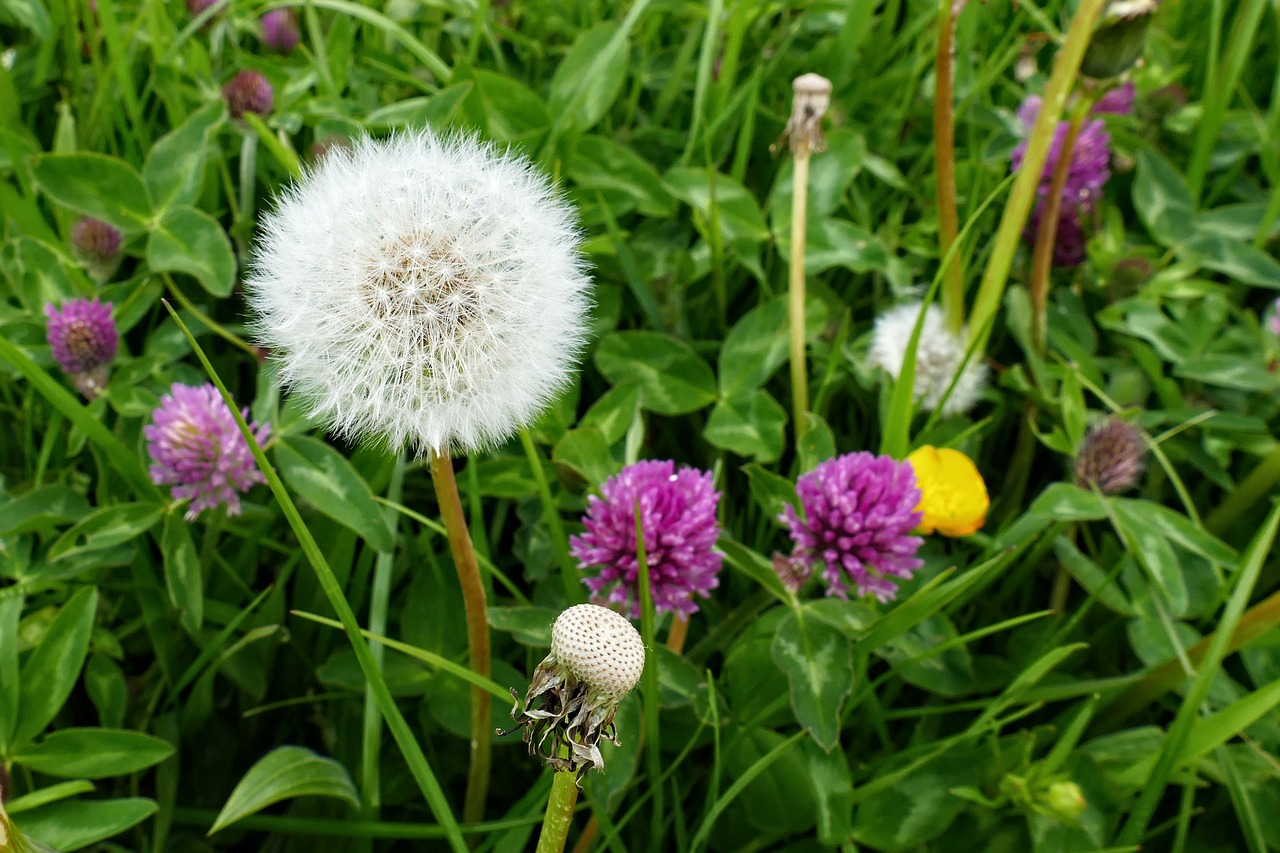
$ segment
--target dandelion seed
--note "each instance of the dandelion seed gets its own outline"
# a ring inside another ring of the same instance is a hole
[[[964,334],[956,335],[947,329],[943,312],[937,305],[930,305],[926,312],[916,351],[914,385],[914,398],[926,411],[942,407],[942,414],[948,416],[967,412],[976,404],[986,383],[987,370],[984,364],[973,357],[965,365],[966,342]],[[923,303],[911,303],[892,308],[878,317],[875,323],[868,357],[870,364],[883,368],[895,380],[900,375],[914,328]],[[954,378],[955,384],[944,404],[943,399]],[[956,376],[961,364],[965,364],[957,380]]]

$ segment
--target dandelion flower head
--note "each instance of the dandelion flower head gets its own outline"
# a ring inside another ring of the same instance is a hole
[[[797,565],[821,564],[829,595],[846,597],[851,584],[858,595],[872,594],[883,602],[895,597],[898,579],[908,579],[923,562],[915,556],[923,540],[911,534],[923,516],[916,508],[922,499],[911,464],[858,451],[825,461],[799,478],[796,487],[803,513],[788,505],[780,518],[789,529],[794,545],[791,561]]]
[[[157,485],[171,485],[174,500],[191,500],[185,518],[192,520],[205,510],[225,505],[229,516],[240,513],[240,494],[264,479],[230,410],[215,387],[207,383],[201,386],[173,385],[169,394],[164,395],[143,433],[153,463],[148,472]],[[250,428],[259,443],[266,442],[270,425],[251,423]]]
[[[567,384],[584,342],[589,283],[578,250],[580,237],[572,211],[548,180],[523,159],[465,135],[444,137],[423,131],[331,150],[298,184],[283,194],[274,213],[265,219],[247,288],[260,342],[279,357],[282,380],[310,401],[314,414],[347,437],[378,437],[395,447],[409,444],[419,451],[473,450],[501,441],[532,419]]]
[[[968,536],[983,526],[990,503],[984,480],[974,464],[965,454],[950,448],[940,448],[924,445],[906,457],[912,467],[922,496],[918,508],[923,515],[917,531],[924,534],[938,533],[950,537]]]
[[[634,618],[640,616],[639,573],[636,534],[636,515],[638,506],[654,607],[660,612],[696,613],[695,594],[705,598],[717,585],[723,557],[713,550],[719,531],[716,513],[720,495],[714,488],[711,473],[688,468],[676,469],[673,461],[644,461],[628,466],[601,486],[601,495],[589,497],[585,534],[571,538],[572,552],[584,570],[597,570],[583,581],[601,600],[620,605]]]
[[[966,412],[977,403],[986,382],[987,369],[975,356],[965,363],[966,338],[947,329],[942,309],[931,304],[926,311],[916,352],[914,386],[914,398],[924,409],[933,410],[942,407],[942,414],[947,416]],[[916,302],[893,307],[876,318],[868,360],[871,364],[882,368],[895,379],[899,376],[922,305]],[[955,383],[949,396],[943,399],[954,378]],[[962,364],[966,364],[956,380],[956,374]]]

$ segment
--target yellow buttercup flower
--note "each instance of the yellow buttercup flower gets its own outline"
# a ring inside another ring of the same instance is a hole
[[[913,468],[922,497],[917,509],[924,514],[916,532],[927,534],[936,532],[951,537],[970,535],[982,527],[990,503],[984,480],[972,461],[959,451],[925,445],[910,454],[906,460]]]

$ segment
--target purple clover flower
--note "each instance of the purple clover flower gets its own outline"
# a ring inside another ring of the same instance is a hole
[[[1119,494],[1136,485],[1145,467],[1146,445],[1138,428],[1127,422],[1116,418],[1109,418],[1088,431],[1078,451],[1075,466],[1076,484],[1087,489],[1095,485],[1104,494]]]
[[[1077,266],[1085,260],[1085,238],[1083,221],[1095,208],[1103,187],[1110,176],[1110,138],[1102,121],[1096,119],[1084,123],[1075,144],[1064,188],[1054,249],[1053,263],[1058,266]],[[1037,201],[1025,233],[1028,239],[1033,239],[1044,209],[1069,122],[1063,121],[1057,125],[1037,191]],[[1041,107],[1041,99],[1030,95],[1017,110],[1018,118],[1029,131]],[[1021,166],[1028,142],[1024,141],[1015,148],[1012,154],[1012,167],[1015,172]]]
[[[222,92],[233,118],[240,118],[249,113],[264,115],[272,109],[274,97],[272,87],[265,77],[256,70],[247,69],[239,71],[223,88]]]
[[[101,303],[96,296],[92,301],[83,298],[67,300],[59,310],[46,303],[47,338],[54,359],[82,395],[90,399],[96,398],[106,386],[108,365],[117,355],[119,338],[118,331],[111,315],[112,303]]]
[[[584,578],[584,583],[600,600],[622,605],[633,619],[641,615],[636,535],[636,514],[638,505],[654,606],[658,612],[696,613],[698,608],[693,599],[695,593],[705,598],[717,585],[723,557],[712,550],[720,532],[716,516],[720,493],[713,489],[712,474],[687,467],[676,471],[673,461],[642,461],[629,466],[600,486],[601,496],[590,496],[585,522],[586,533],[571,538],[571,550],[581,569],[599,567],[598,575]]]
[[[78,220],[72,230],[71,239],[73,247],[86,258],[101,263],[113,262],[118,258],[122,240],[121,232],[110,224],[96,218],[85,216]]]
[[[262,42],[269,49],[282,54],[286,54],[292,51],[298,43],[300,38],[299,26],[296,17],[290,8],[281,8],[267,12],[260,20],[263,33]]]
[[[874,594],[881,602],[893,599],[898,588],[894,578],[908,579],[923,562],[915,556],[923,539],[910,535],[923,518],[918,509],[921,496],[911,464],[864,452],[856,452],[827,460],[799,478],[796,488],[803,510],[803,517],[790,505],[779,518],[788,526],[795,546],[790,560],[797,569],[807,570],[815,563],[821,562],[830,595],[846,598],[851,581],[858,595]]]
[[[156,485],[171,485],[174,500],[192,500],[185,517],[191,521],[204,510],[226,505],[228,516],[240,513],[239,494],[264,480],[230,410],[212,383],[199,386],[173,385],[152,416],[152,423],[143,429],[148,452],[154,462],[148,473]],[[269,425],[254,422],[249,425],[256,439],[261,443],[269,436]],[[248,409],[241,411],[247,419]]]

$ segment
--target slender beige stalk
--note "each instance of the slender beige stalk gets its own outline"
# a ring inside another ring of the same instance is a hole
[[[471,669],[478,674],[487,677],[491,674],[490,650],[486,595],[477,560],[460,499],[451,458],[446,451],[430,456],[430,469],[448,540],[463,595],[468,633],[469,661]],[[471,727],[470,760],[463,814],[463,822],[474,823],[483,821],[485,803],[489,786],[491,761],[491,734],[490,693],[474,685],[471,689]]]
[[[821,133],[821,120],[830,102],[831,82],[819,75],[808,73],[793,80],[794,93],[793,110],[785,131],[789,138],[794,161],[789,277],[790,363],[792,384],[792,405],[797,445],[803,439],[807,425],[806,415],[809,407],[805,338],[805,275],[804,271],[807,224],[807,192],[810,155],[825,150],[825,140]]]
[[[963,0],[939,0],[938,38],[935,65],[936,80],[934,122],[935,156],[939,226],[939,257],[944,259],[958,236],[958,215],[956,197],[954,135],[954,108],[953,97],[955,16],[964,5]],[[963,278],[958,253],[946,267],[942,285],[942,302],[947,328],[957,336],[963,331],[965,314]]]

